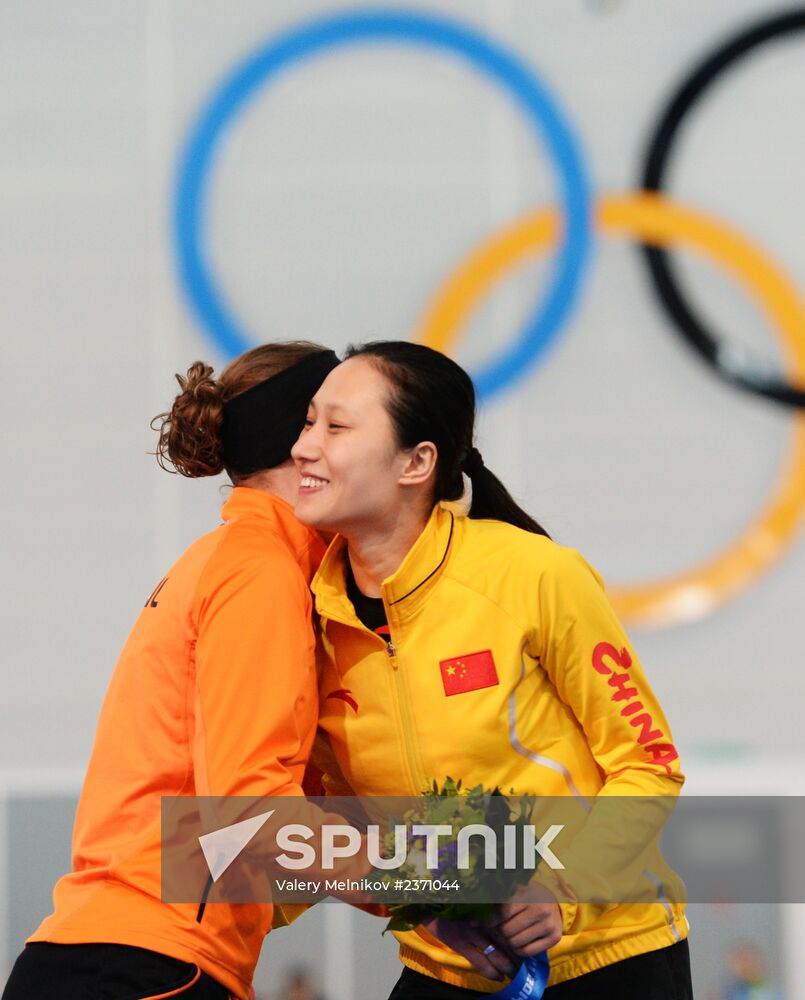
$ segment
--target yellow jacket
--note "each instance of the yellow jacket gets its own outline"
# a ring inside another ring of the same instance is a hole
[[[325,786],[330,793],[363,795],[417,795],[434,779],[461,778],[466,788],[479,784],[541,796],[572,796],[587,810],[606,796],[676,796],[684,780],[667,723],[628,640],[604,594],[600,579],[577,552],[499,521],[469,519],[447,504],[437,506],[400,568],[381,586],[391,636],[389,643],[359,623],[345,589],[345,539],[334,540],[312,583],[321,622],[320,725],[335,761],[325,768]],[[683,904],[666,902],[663,881],[646,870],[658,902],[600,905],[574,901],[573,887],[559,881],[552,887],[563,904],[564,937],[551,952],[551,985],[632,956],[671,945],[688,935]],[[464,988],[492,992],[501,986],[474,973],[466,961],[421,929],[399,934],[402,962],[416,970]],[[638,826],[627,825],[617,838],[622,857],[645,865]],[[578,842],[603,834],[591,821]]]

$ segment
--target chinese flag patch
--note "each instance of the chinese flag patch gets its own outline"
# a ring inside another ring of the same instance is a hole
[[[446,697],[498,685],[499,681],[493,657],[490,650],[478,652],[440,661],[440,668]]]

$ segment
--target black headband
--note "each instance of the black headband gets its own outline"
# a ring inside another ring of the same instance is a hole
[[[326,377],[340,362],[335,352],[328,350],[309,355],[299,362],[226,402],[224,406],[222,434],[224,466],[232,473],[243,476],[279,465],[290,457],[291,448],[302,431],[310,401]]]

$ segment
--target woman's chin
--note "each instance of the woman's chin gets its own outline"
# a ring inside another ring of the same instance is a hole
[[[294,508],[295,514],[298,520],[309,527],[325,529],[326,525],[321,505],[316,503],[317,497],[313,494],[306,494],[302,493],[298,497]]]

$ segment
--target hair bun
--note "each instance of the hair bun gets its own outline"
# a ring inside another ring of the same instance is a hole
[[[213,377],[213,368],[205,363],[197,360],[188,368],[186,376],[176,375],[177,380],[183,392],[197,400],[210,399],[221,392],[220,387]]]
[[[185,376],[175,374],[181,390],[169,411],[154,418],[152,425],[159,433],[156,455],[160,466],[168,471],[174,471],[191,478],[218,475],[224,468],[221,432],[224,402],[221,385],[213,378],[213,368],[202,361],[196,361],[189,367]]]

